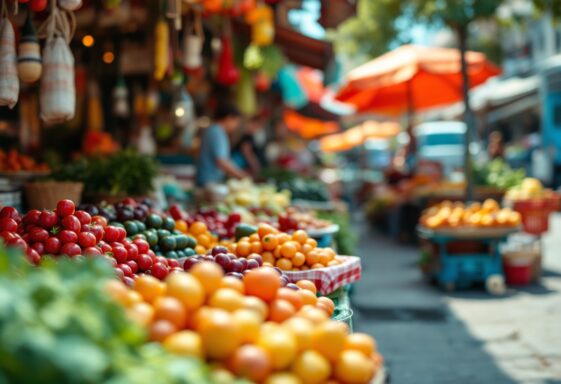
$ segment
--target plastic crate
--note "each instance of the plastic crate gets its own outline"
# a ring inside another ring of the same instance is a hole
[[[541,235],[549,230],[549,215],[559,209],[560,201],[559,197],[554,198],[529,200],[523,200],[515,201],[513,208],[522,215],[523,230],[528,233],[535,235]]]

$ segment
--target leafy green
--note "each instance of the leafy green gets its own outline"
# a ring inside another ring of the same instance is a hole
[[[109,384],[150,383],[210,383],[205,365],[201,362],[170,355],[158,345],[146,343],[144,331],[129,321],[121,307],[114,303],[103,289],[104,282],[113,275],[111,268],[102,258],[48,260],[39,268],[28,265],[19,251],[7,250],[0,244],[0,383],[105,383]]]
[[[475,180],[476,185],[494,187],[505,190],[515,187],[521,184],[526,175],[526,174],[524,169],[512,169],[503,159],[496,159],[482,165],[474,168]]]

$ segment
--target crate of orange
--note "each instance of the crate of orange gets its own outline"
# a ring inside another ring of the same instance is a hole
[[[361,267],[360,258],[351,256],[340,256],[331,248],[319,248],[316,240],[312,238],[303,230],[298,230],[291,234],[284,233],[267,224],[261,224],[258,228],[256,233],[241,238],[238,242],[228,245],[229,251],[242,258],[251,258],[253,254],[260,255],[265,265],[276,267],[285,272],[291,282],[296,282],[300,280],[309,280],[314,282],[319,293],[326,295],[345,285],[358,281],[361,276]]]

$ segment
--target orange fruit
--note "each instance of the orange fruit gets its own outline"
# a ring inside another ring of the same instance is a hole
[[[266,235],[273,234],[276,232],[276,229],[270,225],[268,224],[263,223],[258,226],[257,233],[260,238],[263,239]]]
[[[376,346],[373,338],[366,334],[362,333],[353,333],[348,335],[346,341],[344,349],[347,350],[356,350],[362,353],[367,357],[372,356],[376,351]]]
[[[186,221],[181,219],[175,221],[175,229],[180,231],[183,233],[187,233],[188,231],[188,225]]]
[[[344,350],[336,360],[334,369],[335,377],[337,380],[343,383],[369,383],[375,375],[374,362],[362,354],[361,352],[353,350]]]
[[[129,304],[129,288],[122,282],[115,279],[107,280],[104,286],[105,291],[115,300],[123,305],[127,306]],[[156,278],[152,278],[158,282],[159,282]],[[139,278],[143,276],[141,275]]]
[[[313,247],[313,248],[317,248],[317,241],[315,239],[311,238],[310,238],[306,241],[306,245],[307,244]]]
[[[244,257],[248,256],[251,252],[251,244],[247,241],[239,241],[236,248],[236,254],[239,256]]]
[[[279,258],[276,262],[276,266],[280,268],[281,270],[290,271],[292,268],[292,261],[286,258]]]
[[[296,356],[298,347],[295,336],[287,330],[278,325],[276,326],[267,326],[260,334],[257,340],[256,344],[265,350],[270,354],[273,370],[283,370],[290,366]]]
[[[309,384],[318,384],[326,382],[331,375],[331,366],[328,360],[318,352],[311,350],[304,352],[296,358],[291,371],[304,383]]]
[[[320,252],[319,261],[319,263],[325,266],[331,261],[330,256],[329,254],[323,251],[324,252]]]
[[[259,254],[261,254],[263,251],[263,247],[261,242],[259,241],[254,241],[250,243],[250,253]]]
[[[221,283],[220,288],[228,288],[233,289],[239,292],[239,293],[244,294],[245,290],[243,282],[239,279],[235,277],[231,276],[226,276],[222,279]]]
[[[325,311],[310,305],[304,305],[301,309],[295,316],[300,317],[310,320],[314,324],[319,324],[327,321],[329,318]]]
[[[166,278],[166,295],[178,299],[187,310],[191,311],[199,308],[203,305],[205,298],[205,292],[200,282],[193,276],[187,273],[173,273]]]
[[[306,265],[302,265],[300,268],[301,271],[307,270],[311,269]]]
[[[344,349],[347,338],[347,331],[348,329],[345,324],[333,321],[329,321],[316,325],[312,333],[312,348],[320,353],[330,361],[335,362]]]
[[[206,253],[206,248],[204,246],[200,245],[196,245],[194,249],[195,251],[198,255],[202,255]]]
[[[301,280],[296,283],[296,284],[299,288],[310,291],[315,294],[317,294],[317,289],[315,285],[312,281],[308,280]]]
[[[245,287],[246,295],[255,296],[267,302],[271,302],[275,297],[277,292],[281,285],[279,274],[273,268],[260,268],[251,270],[243,276],[243,280]]]
[[[311,348],[312,340],[311,336],[314,325],[311,321],[305,318],[299,317],[292,317],[284,322],[282,326],[289,330],[295,337],[297,341],[298,346],[298,350],[301,352]]]
[[[264,381],[264,384],[302,384],[302,381],[296,376],[290,373],[275,373],[271,375]]]
[[[265,252],[263,252],[262,255],[261,254],[264,263],[266,262],[270,263],[274,265],[275,263],[275,258],[271,252],[267,251]]]
[[[306,254],[316,248],[314,246],[313,248],[310,244],[306,243],[302,245],[301,250],[302,253]]]
[[[335,305],[333,301],[330,298],[326,297],[319,297],[317,300],[317,306],[319,307],[320,305],[324,307],[330,317],[332,316],[335,309]]]
[[[182,329],[186,325],[187,317],[187,312],[180,301],[173,297],[164,296],[159,298],[155,300],[154,305],[154,315],[155,319],[162,320],[166,320],[170,322],[175,325],[178,329]]]
[[[273,256],[277,259],[282,257],[281,252],[281,245],[277,246],[273,251]]]
[[[311,266],[319,262],[319,254],[318,250],[313,250],[307,253],[306,256],[306,262],[308,266]]]
[[[272,234],[266,234],[262,239],[263,249],[269,251],[270,251],[274,250],[279,243],[279,241],[276,235]]]
[[[148,303],[140,302],[142,303],[137,303],[133,305],[127,309],[127,313],[128,317],[138,324],[143,327],[148,327],[152,323],[154,316],[154,310],[152,306]]]
[[[201,337],[195,332],[187,330],[185,330],[172,334],[165,338],[162,344],[168,351],[180,356],[195,357],[200,359],[204,358],[204,355]]]
[[[293,241],[288,241],[283,244],[282,244],[280,252],[282,256],[282,257],[290,259],[294,257],[294,256],[298,250]]]
[[[230,253],[236,254],[237,243],[231,243],[227,245],[227,248]]]
[[[149,339],[152,341],[162,342],[169,336],[177,331],[177,329],[174,324],[166,320],[157,320],[150,326],[149,333]]]
[[[256,297],[252,296],[245,296],[244,299],[244,308],[252,311],[259,315],[262,321],[266,319],[268,315],[268,307],[266,303],[262,300]]]
[[[208,232],[208,230],[206,225],[204,222],[196,221],[194,223],[193,222],[189,228],[189,230],[190,234],[195,235],[203,234],[204,233]]]
[[[299,267],[305,264],[306,260],[306,258],[304,254],[300,252],[296,252],[296,253],[292,259],[292,263],[294,267]]]
[[[202,246],[208,249],[210,246],[212,242],[212,239],[210,235],[206,233],[203,233],[196,236],[197,244]]]
[[[296,241],[301,244],[305,244],[308,239],[308,234],[303,230],[297,230],[292,234],[292,238],[295,242]]]
[[[329,267],[340,265],[342,263],[338,260],[336,259],[331,261],[326,265]]]
[[[189,272],[200,282],[203,287],[207,296],[209,296],[216,290],[220,287],[224,274],[222,268],[218,265],[212,262],[202,262],[196,264],[191,268]]]
[[[211,307],[223,309],[229,312],[233,312],[243,307],[244,303],[244,296],[239,292],[233,289],[229,288],[218,288],[210,297],[208,303]]]
[[[248,238],[248,240],[251,244],[251,242],[260,241],[260,235],[259,237],[258,233],[255,233],[251,234]]]
[[[286,233],[280,233],[278,236],[279,245],[280,244],[284,244],[286,242],[291,241],[291,236]]]
[[[304,306],[305,305],[310,305],[315,306],[317,303],[317,299],[316,295],[312,292],[304,289],[300,289],[302,290],[295,291],[301,298]]]
[[[251,309],[244,309],[246,308],[237,310],[233,314],[233,321],[239,326],[242,342],[247,343],[251,343],[255,342],[259,334],[261,325],[263,319],[261,314]]]
[[[212,309],[208,314],[206,319],[199,324],[198,332],[202,339],[205,353],[208,358],[215,359],[222,359],[227,357],[233,353],[239,346],[242,342],[241,331],[238,324],[233,321],[233,316],[229,313],[220,309]]]
[[[311,269],[319,269],[327,267],[325,265],[318,262],[318,263],[313,264],[311,267]]]
[[[151,303],[157,298],[163,295],[166,288],[164,284],[154,277],[149,275],[141,275],[136,278],[134,285],[134,288],[143,298],[147,302]]]
[[[276,299],[269,305],[269,320],[274,322],[281,323],[286,320],[293,316],[296,312],[295,307],[288,301],[280,299]]]
[[[303,300],[299,293],[296,291],[288,288],[282,287],[277,292],[276,300],[277,299],[285,300],[289,302],[294,306],[295,310],[299,310],[304,304]]]
[[[272,366],[269,354],[263,349],[254,345],[244,345],[237,349],[231,357],[230,357],[228,365],[233,373],[238,377],[250,380],[252,382],[261,382],[268,376],[271,371]]]
[[[210,317],[211,313],[214,309],[210,307],[205,306],[190,314],[187,323],[187,328],[189,329],[198,331],[203,323],[205,323]]]

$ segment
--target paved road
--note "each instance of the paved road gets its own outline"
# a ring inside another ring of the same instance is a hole
[[[376,233],[364,224],[358,223],[357,227],[360,231],[360,255],[363,261],[363,278],[357,285],[353,298],[355,329],[374,335],[389,367],[392,384],[505,383],[561,383],[561,217],[556,217],[549,234],[543,240],[546,251],[544,257],[545,273],[541,283],[523,290],[510,289],[504,297],[491,297],[483,291],[475,290],[446,294],[424,282],[417,268],[418,252],[416,247],[399,245],[385,237]]]

